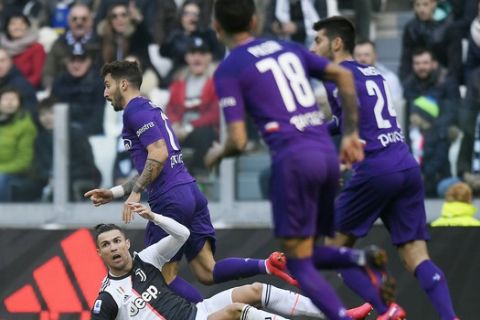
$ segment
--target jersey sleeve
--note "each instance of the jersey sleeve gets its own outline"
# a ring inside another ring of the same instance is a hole
[[[164,138],[162,131],[159,126],[163,121],[161,119],[161,109],[153,111],[149,110],[138,109],[133,112],[128,112],[126,116],[126,124],[131,131],[135,132],[141,143],[145,148],[152,143],[159,140]],[[158,118],[154,112],[158,112]]]
[[[245,114],[245,109],[244,100],[240,84],[237,78],[220,67],[214,75],[214,80],[216,92],[219,101],[219,105],[223,112],[224,117],[227,124],[235,121],[244,120]]]
[[[139,257],[145,262],[149,263],[161,270],[164,264],[168,262],[174,256],[187,240],[190,234],[188,228],[171,218],[157,214],[156,214],[153,222],[167,232],[169,235],[138,253]]]
[[[113,320],[116,318],[118,311],[118,307],[114,299],[109,293],[105,292],[101,292],[97,298],[95,302],[91,311],[91,320]]]

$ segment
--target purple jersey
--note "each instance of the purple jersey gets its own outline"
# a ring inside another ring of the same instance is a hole
[[[358,98],[359,126],[359,136],[365,143],[365,159],[354,166],[356,174],[362,175],[366,173],[370,176],[399,171],[418,166],[411,154],[405,142],[400,126],[397,121],[396,114],[388,87],[385,80],[375,67],[361,64],[355,61],[344,61],[340,64],[351,71],[354,77],[355,85]],[[326,82],[325,85],[334,119],[329,125],[329,129],[333,133],[341,131],[342,111],[336,86],[330,82]]]
[[[291,149],[286,147],[302,145],[331,149],[331,142],[324,124],[324,116],[316,102],[315,96],[309,82],[309,77],[322,78],[325,69],[330,61],[314,55],[299,45],[288,42],[261,39],[257,39],[236,47],[220,65],[214,75],[216,90],[227,123],[244,119],[246,110],[251,116],[257,127],[272,152],[274,161],[279,153]]]
[[[141,174],[144,168],[147,157],[147,146],[156,141],[163,139],[167,147],[169,157],[159,175],[147,188],[149,196],[149,200],[153,200],[173,187],[177,185],[188,183],[194,180],[185,168],[182,157],[181,149],[177,139],[173,132],[169,120],[159,107],[155,106],[152,102],[143,97],[136,97],[130,101],[125,109],[123,116],[123,130],[122,135],[125,147],[129,152],[137,170]]]

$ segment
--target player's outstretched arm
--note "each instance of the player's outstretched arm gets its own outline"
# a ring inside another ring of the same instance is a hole
[[[84,197],[89,198],[95,206],[99,206],[110,202],[114,199],[121,198],[126,194],[130,194],[138,178],[138,174],[127,181],[127,182],[121,185],[115,186],[109,189],[94,189],[89,191],[84,194]]]
[[[159,269],[174,256],[187,240],[190,234],[189,230],[183,225],[173,219],[153,212],[147,207],[142,204],[133,202],[129,202],[128,205],[132,212],[136,213],[143,218],[153,222],[169,234],[170,235],[143,250],[139,254],[142,260],[153,264]]]
[[[212,146],[208,151],[204,158],[204,163],[207,168],[211,169],[219,164],[224,157],[230,157],[235,156],[241,154],[244,150],[246,146],[247,142],[247,135],[246,130],[245,123],[242,119],[242,121],[235,121],[228,124],[227,131],[228,131],[226,140],[223,145],[216,142],[214,142]]]

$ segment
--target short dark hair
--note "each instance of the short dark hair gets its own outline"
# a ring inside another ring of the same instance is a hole
[[[108,63],[104,64],[101,70],[101,74],[104,79],[107,74],[111,74],[112,79],[118,80],[122,78],[126,79],[127,81],[138,89],[140,89],[142,82],[142,72],[139,65],[136,61],[115,61]]]
[[[101,234],[109,231],[116,230],[120,231],[123,235],[126,239],[127,238],[123,229],[120,227],[114,224],[106,224],[102,223],[95,226],[94,228],[95,240],[97,248],[98,246],[98,239]]]
[[[372,40],[368,39],[361,39],[357,41],[356,40],[356,45],[363,45],[367,44],[371,45],[374,50],[376,50],[376,46],[375,44]]]
[[[344,17],[338,16],[327,18],[314,23],[313,28],[316,31],[325,30],[325,33],[329,40],[333,40],[334,38],[339,37],[344,42],[344,47],[349,53],[353,53],[354,48],[355,44],[355,27],[351,21]]]
[[[250,31],[250,23],[252,18],[255,13],[255,5],[253,0],[216,0],[214,7],[214,16],[215,18],[226,33],[231,34]]]
[[[14,93],[18,96],[20,105],[22,108],[23,102],[22,92],[16,87],[9,85],[6,86],[0,89],[0,97],[1,97],[6,93]]]
[[[45,111],[49,111],[53,110],[53,108],[57,100],[54,96],[50,96],[43,99],[38,103],[37,110],[38,112]]]
[[[29,17],[20,12],[13,12],[6,18],[3,26],[3,30],[8,39],[12,39],[10,34],[8,30],[8,27],[12,19],[17,18],[22,19],[29,28],[31,27],[31,23]]]
[[[415,47],[412,52],[412,60],[413,62],[413,57],[425,54],[425,53],[430,55],[433,60],[437,60],[436,59],[435,55],[433,51],[425,47]]]

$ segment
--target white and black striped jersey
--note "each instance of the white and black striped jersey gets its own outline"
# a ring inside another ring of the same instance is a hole
[[[136,319],[142,320],[159,319],[171,319],[194,320],[197,312],[196,306],[171,291],[166,284],[161,271],[162,266],[172,258],[189,237],[189,230],[171,218],[156,215],[154,222],[165,230],[169,235],[158,242],[146,248],[134,256],[132,270],[119,278],[108,274],[104,280],[98,297],[91,311],[91,320],[107,320],[115,319],[119,320]]]

